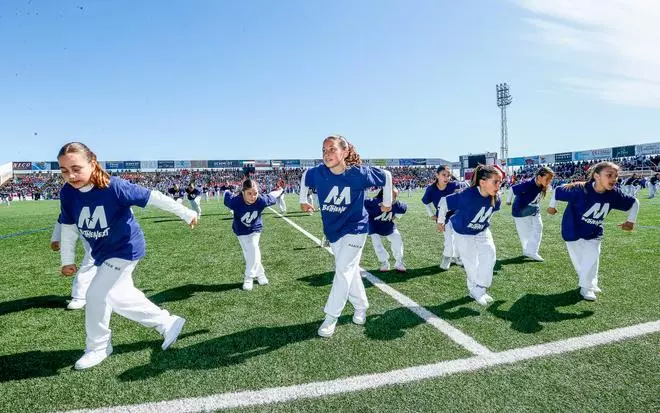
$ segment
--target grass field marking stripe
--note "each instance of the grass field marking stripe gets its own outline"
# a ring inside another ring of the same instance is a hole
[[[46,227],[48,228],[43,228],[31,230],[28,230],[10,234],[4,235],[0,235],[0,239],[4,239],[19,236],[31,234],[48,230],[52,230],[52,227]]]
[[[492,353],[488,348],[480,344],[474,339],[440,318],[408,297],[393,288],[377,277],[360,267],[361,271],[370,282],[377,288],[394,299],[400,304],[417,315],[429,324],[447,336],[456,343],[476,355],[482,355]],[[273,212],[321,246],[321,241],[289,219],[283,216],[273,209],[269,207]],[[325,249],[332,254],[330,246]]]
[[[380,290],[417,315],[426,322],[446,335],[453,341],[474,354],[479,355],[484,355],[492,353],[488,348],[478,343],[475,339],[464,333],[403,294],[393,288],[374,275],[362,269],[365,274],[367,279]]]
[[[511,364],[523,361],[567,353],[660,332],[660,320],[631,326],[620,328],[573,338],[473,357],[405,368],[387,372],[356,376],[333,380],[257,390],[244,391],[199,397],[132,405],[70,411],[66,413],[131,413],[182,412],[193,413],[240,407],[264,405],[347,393],[378,388],[391,385],[402,384],[461,373],[475,371],[495,366]]]

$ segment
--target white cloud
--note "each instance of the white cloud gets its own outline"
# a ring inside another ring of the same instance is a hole
[[[589,93],[605,100],[622,104],[649,107],[660,107],[660,1],[654,0],[516,0],[518,5],[536,16],[524,19],[534,29],[533,40],[544,45],[547,52],[560,55],[562,59],[582,72],[561,80],[569,87]]]

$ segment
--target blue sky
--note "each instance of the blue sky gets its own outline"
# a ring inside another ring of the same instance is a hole
[[[123,1],[3,0],[0,6],[0,162],[54,160],[61,145],[74,139],[87,143],[101,160],[212,159],[270,159],[319,157],[323,137],[334,132],[345,135],[365,158],[438,157],[456,161],[460,154],[499,151],[499,110],[496,105],[495,84],[508,82],[514,100],[508,110],[510,157],[660,141],[660,2],[641,0],[522,0],[518,1],[366,0]]]

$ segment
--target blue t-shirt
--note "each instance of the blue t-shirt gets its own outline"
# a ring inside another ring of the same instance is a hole
[[[313,168],[308,169],[305,173],[304,178],[306,186],[317,189],[324,231],[328,241],[334,243],[343,236],[349,234],[366,234],[368,230],[368,215],[364,206],[365,190],[372,187],[383,187],[386,182],[386,175],[382,170],[376,167],[362,165],[349,167],[342,173],[338,175],[333,174],[323,163]]]
[[[134,206],[146,207],[150,197],[150,191],[144,187],[130,183],[120,178],[112,176],[109,187],[104,189],[93,187],[89,192],[83,192],[66,183],[60,191],[61,211],[61,223],[66,225],[75,224],[80,234],[89,244],[91,248],[91,255],[97,267],[109,258],[119,258],[133,261],[142,258],[145,254],[145,241],[143,233],[132,213],[130,207]]]
[[[174,200],[178,200],[179,198],[183,198],[185,194],[185,190],[183,188],[179,188],[178,190],[173,187],[168,189],[168,193],[172,196]]]
[[[365,200],[365,209],[367,210],[369,217],[369,234],[377,234],[383,236],[387,236],[393,233],[396,226],[393,217],[397,214],[404,214],[407,210],[407,205],[397,200],[392,205],[392,210],[388,212],[382,212],[379,205],[382,201],[382,199],[373,198]]]
[[[515,217],[524,217],[536,215],[538,214],[540,209],[539,204],[541,197],[542,188],[537,185],[534,178],[525,180],[512,186],[512,191],[516,197],[515,197],[512,207],[512,215]]]
[[[477,186],[473,186],[458,193],[450,195],[446,198],[448,209],[454,210],[455,214],[451,218],[452,227],[457,233],[465,235],[475,235],[483,231],[488,228],[490,219],[493,213],[500,209],[501,201],[499,197],[497,197],[494,205],[491,205],[491,196],[484,197],[481,195]]]
[[[624,195],[618,188],[602,193],[596,192],[593,187],[593,182],[588,182],[583,186],[579,185],[570,187],[560,186],[555,189],[555,199],[559,201],[566,201],[568,204],[562,218],[562,238],[566,241],[600,239],[603,235],[603,222],[610,210],[615,209],[627,211],[635,204],[635,197]]]
[[[268,206],[276,204],[276,198],[269,194],[259,194],[255,202],[249,205],[243,199],[242,193],[234,194],[227,190],[224,194],[224,204],[234,212],[232,225],[232,229],[237,236],[246,235],[256,232],[261,232],[263,227],[262,218],[262,211]]]
[[[432,203],[436,210],[436,217],[438,212],[438,206],[441,199],[456,192],[460,187],[457,182],[451,181],[447,183],[447,184],[444,190],[440,190],[435,183],[432,184],[426,187],[425,192],[422,198],[422,203],[426,205],[427,204]],[[450,218],[454,211],[449,210],[446,216],[446,220]]]
[[[200,188],[193,188],[192,190],[188,189],[186,189],[187,197],[189,200],[193,200],[201,193],[199,189]]]

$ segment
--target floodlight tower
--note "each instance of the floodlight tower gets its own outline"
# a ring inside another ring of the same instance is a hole
[[[512,100],[507,83],[496,84],[497,100],[497,105],[501,110],[501,146],[500,159],[506,162],[506,170],[509,171],[508,158],[508,133],[506,113],[506,107],[511,104]]]

